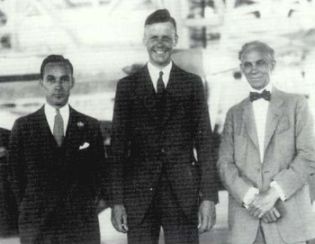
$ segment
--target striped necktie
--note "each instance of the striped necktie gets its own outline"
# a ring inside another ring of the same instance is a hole
[[[54,121],[53,134],[54,137],[59,147],[61,146],[64,138],[64,122],[59,110],[60,109],[56,109],[56,113]]]

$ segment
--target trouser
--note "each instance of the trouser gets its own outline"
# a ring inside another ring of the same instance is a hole
[[[151,205],[146,213],[142,222],[134,227],[129,225],[128,238],[128,244],[158,244],[159,237],[161,226],[164,232],[165,244],[199,244],[198,227],[197,229],[198,218],[196,212],[196,219],[192,220],[188,219],[179,205],[165,174],[162,173],[158,188],[154,197]]]
[[[265,224],[263,227],[261,223],[260,224],[257,232],[256,239],[253,244],[286,244],[288,243],[284,242],[279,233],[277,228],[275,224]],[[292,244],[304,244],[307,242],[298,242],[296,243],[289,243]]]

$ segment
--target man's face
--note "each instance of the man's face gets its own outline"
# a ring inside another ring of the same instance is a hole
[[[60,63],[48,63],[45,67],[43,77],[40,83],[44,91],[46,98],[47,102],[52,106],[58,108],[63,107],[68,101],[70,95],[70,91],[74,84],[74,80],[70,69],[67,65]]]
[[[171,55],[173,50],[177,43],[177,36],[175,28],[172,23],[168,22],[163,23],[156,23],[151,25],[147,25],[145,28],[143,42],[147,49],[149,56],[150,62],[154,65],[158,66],[163,67],[170,63],[171,59]]]
[[[271,62],[271,58],[268,58],[266,54],[265,54],[260,50],[253,49],[244,54],[242,58],[240,67],[251,87],[257,90],[260,90],[267,86],[270,80],[270,76],[272,69],[273,71],[274,64],[272,60]]]

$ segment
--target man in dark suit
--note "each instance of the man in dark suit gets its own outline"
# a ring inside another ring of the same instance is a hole
[[[41,76],[40,85],[46,97],[46,102],[43,107],[34,113],[18,119],[14,125],[10,141],[9,159],[10,179],[19,206],[19,217],[18,221],[21,244],[37,244],[48,243],[59,244],[80,243],[84,244],[91,243],[100,243],[100,236],[98,218],[96,211],[97,204],[96,199],[104,180],[104,151],[99,122],[95,119],[80,113],[69,106],[68,101],[74,82],[72,65],[69,60],[59,55],[51,55],[45,58],[41,66]]]
[[[17,233],[17,209],[13,194],[8,181],[7,153],[7,149],[9,141],[10,131],[0,127],[0,237],[6,237],[18,234]]]
[[[200,233],[210,230],[215,222],[215,203],[217,199],[217,190],[215,185],[216,173],[212,159],[211,130],[207,104],[201,79],[197,76],[180,69],[171,59],[172,51],[177,42],[176,23],[165,8],[151,14],[146,20],[143,41],[147,49],[150,61],[139,71],[120,80],[117,87],[114,111],[112,133],[112,223],[119,232],[128,232],[128,243],[142,244],[158,243],[159,233],[162,225],[166,243],[198,243],[198,222]]]
[[[240,66],[250,86],[251,91],[249,96],[229,110],[226,119],[219,152],[218,166],[221,178],[229,194],[229,221],[231,229],[231,244],[267,244],[272,243],[283,244],[287,243],[296,244],[301,244],[315,237],[315,214],[312,213],[309,186],[308,182],[310,174],[315,172],[315,153],[313,123],[305,97],[301,95],[285,93],[272,85],[271,80],[271,73],[275,66],[274,52],[272,48],[260,41],[254,41],[245,44],[240,51],[239,58],[241,62]]]

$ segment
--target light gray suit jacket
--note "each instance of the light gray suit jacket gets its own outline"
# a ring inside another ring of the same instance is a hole
[[[252,244],[256,237],[259,220],[249,215],[248,211],[242,206],[243,199],[250,187],[257,187],[261,192],[267,191],[272,181],[276,181],[282,189],[287,199],[285,202],[279,200],[276,205],[282,217],[275,224],[282,239],[288,243],[308,240],[315,237],[315,217],[311,210],[311,202],[308,182],[310,173],[315,171],[315,143],[313,135],[312,119],[309,113],[306,99],[303,96],[285,93],[274,88],[268,110],[265,137],[264,159],[263,163],[260,162],[258,141],[251,102],[248,97],[229,110],[226,119],[219,154],[219,159],[217,164],[222,181],[229,193],[229,223],[231,230],[232,244]]]

